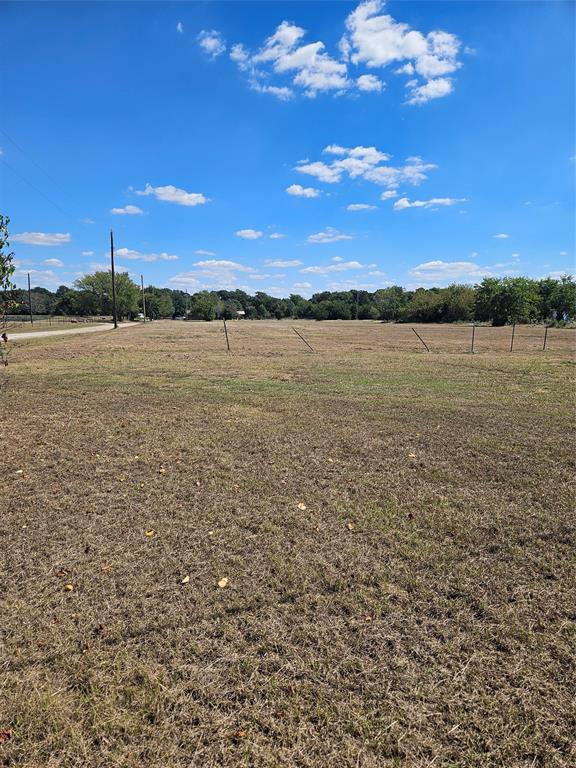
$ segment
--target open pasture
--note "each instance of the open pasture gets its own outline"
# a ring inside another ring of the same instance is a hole
[[[370,322],[228,322],[231,355],[226,353],[222,324],[159,322],[122,331],[18,342],[2,380],[0,532],[3,594],[0,682],[0,763],[5,766],[198,768],[250,766],[272,768],[568,767],[576,762],[574,691],[575,612],[574,607],[574,391],[573,332],[550,329],[547,351],[540,350],[544,329],[516,328],[515,352],[509,354],[511,328],[476,329],[477,355],[467,354],[471,328],[415,326],[433,352],[429,355],[410,328]],[[293,325],[311,343],[313,354],[291,329]]]

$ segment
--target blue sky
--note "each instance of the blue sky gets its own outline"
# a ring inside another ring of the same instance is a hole
[[[30,271],[33,284],[54,288],[107,264],[109,228],[114,228],[118,264],[147,283],[190,290],[235,288],[281,295],[401,284],[409,287],[480,281],[484,275],[555,275],[574,271],[574,3],[565,2],[373,2],[3,3],[0,13],[3,32],[0,134],[0,210],[11,217],[12,246],[18,259],[17,284],[23,286]]]

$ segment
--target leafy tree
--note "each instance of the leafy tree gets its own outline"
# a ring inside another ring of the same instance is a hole
[[[10,221],[9,217],[0,214],[0,311],[3,315],[13,304],[13,299],[6,294],[14,287],[11,278],[15,270],[14,259],[13,261],[14,253],[9,250],[9,233],[8,228]]]
[[[203,291],[194,295],[193,298],[191,308],[191,315],[193,318],[208,321],[214,320],[217,316],[217,312],[220,302],[218,294]]]
[[[88,275],[74,282],[81,295],[79,299],[85,314],[112,314],[112,280],[111,271],[98,271],[92,275]],[[117,312],[118,318],[133,317],[138,311],[140,291],[138,286],[130,278],[127,272],[121,272],[115,275]]]

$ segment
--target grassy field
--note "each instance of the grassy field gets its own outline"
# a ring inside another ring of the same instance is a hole
[[[0,672],[0,765],[13,767],[198,768],[249,766],[272,768],[564,767],[576,765],[574,687],[575,656],[574,365],[569,332],[551,331],[547,352],[540,352],[542,330],[518,329],[517,351],[509,355],[510,329],[479,329],[478,355],[456,354],[468,348],[470,328],[417,328],[436,354],[426,354],[411,329],[374,323],[305,323],[293,323],[315,348],[313,354],[284,322],[229,323],[231,355],[219,324],[160,322],[121,331],[19,342],[2,377],[0,521],[2,572],[2,650]]]
[[[43,318],[41,319],[35,319],[33,323],[27,322],[12,322],[0,323],[0,333],[6,332],[10,336],[33,332],[71,330],[98,325],[100,321],[93,320],[71,321],[61,320],[53,321]]]

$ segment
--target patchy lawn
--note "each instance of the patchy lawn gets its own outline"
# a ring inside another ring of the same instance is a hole
[[[412,330],[373,323],[229,323],[232,354],[227,355],[220,324],[158,322],[129,331],[19,342],[2,374],[0,437],[2,447],[1,540],[3,610],[0,688],[0,763],[6,766],[177,768],[224,766],[371,768],[574,766],[574,651],[575,647],[574,370],[568,336],[556,336],[546,353],[530,342],[511,355],[505,352],[511,329],[480,329],[500,336],[496,351],[462,355],[470,328],[417,328],[439,353],[427,355]],[[313,354],[291,330],[293,324],[317,350]]]

